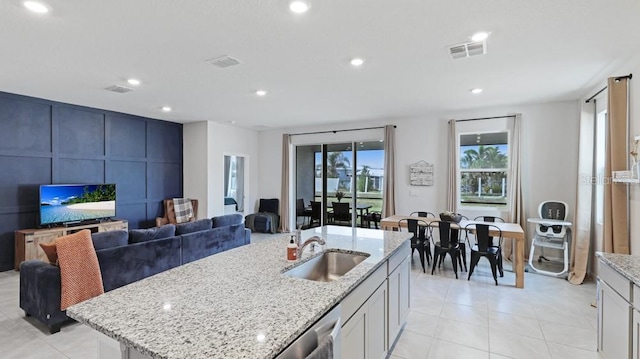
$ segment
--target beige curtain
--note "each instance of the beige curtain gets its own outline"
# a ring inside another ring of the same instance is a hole
[[[280,225],[279,232],[290,232],[290,221],[289,204],[290,200],[289,196],[290,184],[290,151],[291,143],[289,134],[283,134],[282,145],[282,173],[280,207]]]
[[[508,188],[508,197],[511,201],[507,222],[516,223],[520,224],[525,233],[525,240],[527,237],[526,232],[526,220],[524,210],[525,207],[522,192],[522,160],[521,155],[522,125],[521,114],[516,114],[513,119],[513,133],[511,142],[509,143],[510,149],[510,157],[511,167],[508,176],[509,183]],[[509,260],[513,260],[513,245],[512,241],[505,241],[503,245],[503,255]],[[529,248],[525,244],[525,258],[527,258],[527,252]]]
[[[608,134],[606,143],[605,174],[611,176],[612,171],[627,170],[629,158],[628,149],[628,136],[627,132],[628,122],[628,79],[622,79],[608,78]],[[628,189],[626,184],[610,183],[605,186],[604,238],[603,248],[605,252],[625,254],[630,254],[630,245],[628,223]]]
[[[448,123],[448,147],[449,149],[447,159],[448,168],[447,169],[447,196],[446,209],[455,213],[457,213],[457,191],[458,187],[457,180],[457,165],[456,158],[458,150],[457,143],[456,120],[451,119]]]
[[[385,158],[384,169],[384,180],[382,216],[383,218],[394,215],[396,214],[395,205],[395,153],[396,155],[395,146],[395,126],[391,125],[385,126],[384,149]]]
[[[595,100],[590,103],[583,103],[582,106],[579,128],[579,148],[576,209],[573,222],[574,236],[571,243],[570,267],[568,279],[571,283],[577,285],[582,283],[587,273],[587,268],[589,257],[589,250],[592,233],[591,228],[593,183],[591,179],[594,177],[594,167],[593,162],[594,158],[595,122]]]

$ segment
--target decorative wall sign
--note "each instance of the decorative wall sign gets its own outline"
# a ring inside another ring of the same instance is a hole
[[[433,186],[434,169],[434,165],[422,160],[418,162],[410,165],[410,185],[417,186]]]

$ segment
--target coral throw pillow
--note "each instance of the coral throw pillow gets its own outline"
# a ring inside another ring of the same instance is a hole
[[[61,275],[61,310],[65,310],[70,306],[76,304],[104,293],[103,284],[99,264],[91,238],[91,232],[88,230],[83,230],[73,234],[61,237],[55,241]]]

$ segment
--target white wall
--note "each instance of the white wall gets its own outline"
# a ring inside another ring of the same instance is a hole
[[[184,156],[184,193],[203,202],[199,209],[199,218],[206,218],[224,214],[224,155],[235,155],[245,157],[245,213],[252,213],[258,194],[258,133],[252,130],[206,121],[202,122],[185,124],[183,128]]]
[[[401,119],[384,119],[347,123],[339,125],[291,128],[263,132],[259,133],[259,171],[260,183],[258,197],[280,197],[281,141],[282,133],[294,133],[351,128],[358,128],[392,124],[397,125],[396,134],[396,164],[397,168],[396,207],[397,213],[407,213],[423,209],[438,213],[446,208],[447,120],[499,116],[522,112],[523,130],[522,148],[523,152],[523,185],[526,204],[526,217],[537,216],[537,206],[542,200],[557,199],[567,202],[573,212],[575,205],[577,170],[579,101],[570,101],[527,105],[520,105],[427,115],[421,118]],[[417,187],[409,185],[408,165],[423,160],[434,164],[435,175],[434,186]],[[417,196],[410,196],[410,190],[417,190]]]
[[[198,199],[198,218],[207,218],[208,196],[208,176],[207,171],[201,170],[207,168],[208,159],[207,140],[207,132],[208,122],[197,122],[183,125],[183,193],[184,197],[189,198]]]

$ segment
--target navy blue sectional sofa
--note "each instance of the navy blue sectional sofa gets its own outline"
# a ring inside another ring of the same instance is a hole
[[[144,230],[112,231],[91,234],[99,263],[105,292],[112,290],[181,265],[233,248],[249,244],[251,231],[245,228],[240,214],[233,214],[176,225],[171,224]],[[51,333],[58,332],[62,323],[70,319],[60,308],[61,299],[60,276],[60,267],[38,260],[29,260],[20,264],[20,308],[24,310],[27,316],[32,316],[48,326]]]

